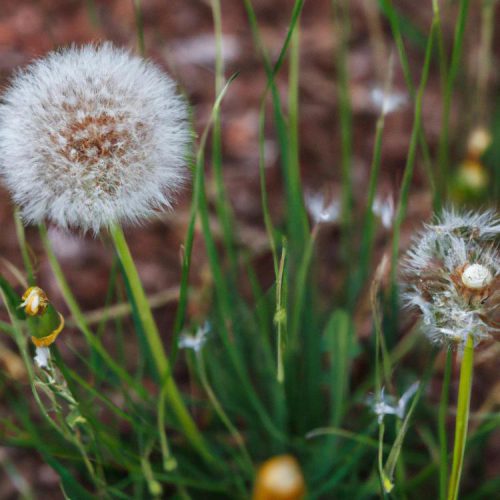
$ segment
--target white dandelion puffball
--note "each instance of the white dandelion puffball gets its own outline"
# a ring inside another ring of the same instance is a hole
[[[483,339],[491,336],[496,337],[500,332],[500,257],[498,249],[500,234],[499,218],[493,211],[478,213],[469,212],[460,214],[452,210],[445,210],[433,225],[426,225],[425,230],[418,234],[412,247],[408,252],[404,265],[404,273],[406,289],[404,293],[405,304],[421,309],[425,333],[436,343],[463,347],[468,336],[472,335],[475,345]]]
[[[185,163],[191,136],[187,119],[187,106],[177,92],[175,83],[154,64],[108,43],[55,51],[36,61],[15,76],[0,105],[0,172],[16,203],[20,206],[26,223],[37,223],[47,218],[62,227],[73,227],[96,232],[117,222],[136,222],[152,214],[161,207],[171,207],[173,196],[185,179],[187,171]]]

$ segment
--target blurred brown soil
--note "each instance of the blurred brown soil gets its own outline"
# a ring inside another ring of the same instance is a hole
[[[242,1],[222,0],[226,76],[239,72],[222,105],[223,163],[225,181],[238,225],[239,238],[255,252],[259,272],[264,283],[272,281],[260,204],[258,169],[258,116],[260,100],[267,83],[261,57],[254,45]],[[2,0],[0,11],[0,89],[6,86],[13,71],[58,46],[106,40],[135,50],[136,44],[134,11],[132,0],[100,0],[95,2],[95,11],[89,8],[94,2],[71,0]],[[338,197],[340,192],[340,135],[337,79],[334,63],[340,40],[338,30],[332,29],[331,0],[305,1],[301,35],[300,111],[301,168],[304,184],[308,190],[325,190],[329,196]],[[214,74],[215,42],[209,1],[163,0],[143,0],[143,14],[147,54],[178,80],[192,104],[196,128],[199,133],[207,123],[214,99]],[[363,0],[354,0],[350,2],[351,16],[348,68],[354,130],[354,162],[352,168],[356,205],[362,214],[372,153],[377,110],[371,102],[370,91],[379,84],[376,55]],[[186,231],[190,194],[187,190],[182,196],[175,212],[163,215],[140,228],[127,228],[127,235],[146,289],[152,294],[168,290],[174,293],[179,281],[181,247]],[[106,242],[87,236],[65,234],[52,227],[51,236],[71,286],[84,310],[89,312],[104,305],[113,254]],[[379,193],[397,195],[405,163],[413,116],[411,105],[386,118]],[[59,498],[57,476],[31,451],[0,449],[0,464],[13,461],[41,498]],[[288,0],[252,0],[271,59],[276,60],[286,33],[292,2]],[[431,207],[425,174],[419,157],[412,185],[408,217],[403,230],[401,245],[406,248],[413,229],[429,217]],[[271,208],[277,222],[283,213],[282,192],[277,142],[270,118],[266,130],[266,165]],[[202,318],[209,304],[210,277],[199,232],[195,242],[191,280],[201,291],[189,305],[191,318]],[[12,216],[13,208],[8,193],[0,186],[0,256],[18,267],[22,267]],[[431,150],[435,148],[440,128],[441,95],[438,69],[433,66],[425,98],[423,121]],[[65,308],[48,264],[43,255],[35,228],[28,228],[28,238],[37,259],[39,282],[61,310]],[[326,275],[325,289],[330,290],[339,285],[334,269],[337,230],[334,226],[323,231],[317,264],[333,270]],[[430,24],[431,8],[422,8],[422,3],[405,0],[397,4],[426,35]],[[0,370],[22,377],[12,346],[2,340],[0,352]],[[465,77],[473,76],[479,33],[470,28],[466,42]],[[77,349],[81,342],[80,333],[68,328],[59,344],[64,357],[71,363],[75,356],[65,343]],[[156,310],[162,332],[170,332],[176,301],[171,299]],[[424,51],[412,42],[407,44],[414,81],[418,82]],[[493,360],[487,358],[478,367],[478,380],[492,380],[498,367],[494,350]],[[370,310],[360,304],[358,335],[365,339],[371,331]],[[0,499],[17,498],[16,486],[0,471]],[[390,243],[388,231],[381,229],[377,237],[376,260],[380,259]],[[382,31],[387,53],[397,56],[388,25],[383,20]],[[445,44],[450,47],[453,34],[453,19],[451,15],[444,18]],[[403,91],[405,87],[401,67],[395,63],[393,89]],[[487,401],[491,384],[478,384],[476,406]],[[478,2],[472,2],[468,28],[479,25]],[[278,87],[286,104],[287,74],[285,67],[278,78]],[[497,441],[496,447],[486,450],[498,472],[499,448]],[[455,158],[461,155],[461,138],[457,136]],[[2,390],[0,386],[0,413],[9,411],[2,402]],[[439,379],[431,394],[436,399],[439,392]],[[461,114],[454,107],[453,116],[456,125]],[[209,183],[209,194],[213,201],[213,186]]]

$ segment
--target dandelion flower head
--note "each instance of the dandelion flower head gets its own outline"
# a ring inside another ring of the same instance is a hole
[[[37,223],[47,218],[60,226],[95,231],[118,222],[135,222],[153,214],[158,208],[171,206],[173,196],[182,183],[186,172],[185,159],[190,137],[185,103],[177,93],[174,82],[154,64],[108,43],[68,48],[53,52],[33,63],[14,77],[0,104],[0,172],[15,201],[21,208],[26,223]]]
[[[496,212],[490,211],[481,213],[471,212],[460,213],[453,210],[445,210],[441,216],[436,219],[434,224],[426,225],[424,230],[417,235],[404,263],[404,276],[406,284],[404,298],[407,305],[421,309],[425,333],[434,342],[463,348],[468,335],[472,335],[475,346],[484,338],[497,335],[500,330],[500,324],[498,315],[500,307],[500,257],[498,249],[498,241],[500,234],[500,221]]]

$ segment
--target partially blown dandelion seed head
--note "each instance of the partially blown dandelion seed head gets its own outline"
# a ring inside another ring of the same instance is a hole
[[[435,224],[427,225],[424,231],[418,234],[412,247],[408,252],[404,265],[404,275],[406,283],[404,298],[407,305],[419,308],[422,314],[425,332],[431,340],[439,344],[457,345],[463,347],[468,335],[472,335],[476,345],[483,339],[500,332],[498,317],[500,305],[500,258],[496,241],[500,235],[500,227],[495,212],[475,213],[469,212],[460,214],[452,210],[447,210],[437,219]]]
[[[174,82],[154,64],[106,43],[55,51],[33,63],[15,76],[0,105],[0,172],[27,222],[37,223],[46,218],[63,227],[75,227],[95,232],[116,222],[138,221],[152,214],[161,207],[171,207],[173,196],[186,177],[185,159],[190,138],[186,106],[182,98],[177,94]]]

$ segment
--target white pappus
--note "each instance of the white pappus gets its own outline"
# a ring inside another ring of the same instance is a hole
[[[155,64],[108,43],[98,45],[75,46],[50,53],[16,74],[3,96],[3,102],[0,106],[0,172],[16,203],[21,207],[24,221],[37,224],[47,218],[61,227],[72,227],[94,232],[118,222],[138,222],[163,207],[171,207],[174,195],[187,177],[186,158],[191,136],[187,120],[187,106],[177,92],[175,83]]]
[[[422,315],[424,331],[433,342],[463,348],[468,335],[472,335],[475,346],[483,339],[494,335],[500,331],[498,316],[500,305],[500,258],[496,241],[500,233],[498,218],[494,212],[475,213],[469,212],[461,214],[453,210],[445,210],[441,216],[437,218],[435,224],[426,225],[425,229],[416,236],[403,264],[404,290],[403,298],[407,306],[418,308]]]

